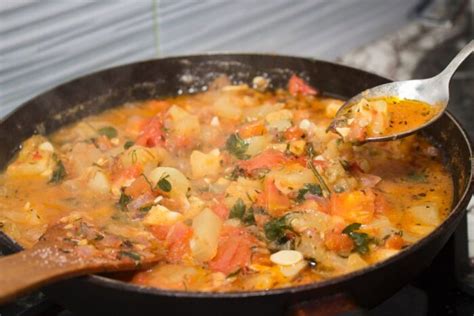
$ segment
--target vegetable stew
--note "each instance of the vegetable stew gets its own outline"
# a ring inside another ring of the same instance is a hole
[[[362,144],[344,142],[338,134],[325,131],[343,101],[322,96],[318,90],[294,74],[289,81],[287,89],[268,90],[268,78],[254,77],[252,88],[244,84],[232,85],[226,76],[217,78],[205,92],[166,99],[130,103],[81,120],[50,135],[35,135],[24,142],[18,154],[0,177],[0,229],[27,248],[35,244],[48,227],[59,221],[72,223],[80,219],[89,221],[114,238],[79,239],[72,230],[65,238],[85,253],[105,244],[127,249],[133,241],[158,243],[166,253],[166,259],[151,269],[135,273],[130,282],[137,284],[175,290],[214,291],[262,290],[316,282],[363,268],[397,254],[427,235],[443,221],[451,208],[453,189],[450,175],[443,165],[440,150],[418,134],[397,141]],[[140,261],[140,255],[133,253],[133,260]]]

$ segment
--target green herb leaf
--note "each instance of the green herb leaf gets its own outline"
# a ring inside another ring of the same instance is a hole
[[[407,175],[406,179],[412,182],[422,183],[426,182],[427,178],[426,174],[422,172],[411,172]]]
[[[144,206],[139,208],[139,211],[142,212],[146,213],[147,212],[154,206],[152,205],[147,205],[149,206]]]
[[[238,177],[244,175],[244,170],[238,166],[236,166],[229,175],[226,176],[226,179],[234,181],[238,179]]]
[[[157,183],[157,188],[164,192],[169,192],[172,190],[172,186],[170,182],[166,179],[170,176],[169,175],[165,175],[161,177]]]
[[[242,219],[243,223],[247,225],[253,225],[256,223],[254,213],[254,208],[252,207],[247,210],[247,211],[244,215]]]
[[[360,229],[361,225],[360,223],[354,223],[349,225],[341,232],[348,235],[353,241],[355,245],[355,251],[356,251],[361,254],[365,254],[369,252],[369,243],[373,241],[373,240],[368,234],[359,232],[356,232],[356,230]]]
[[[292,228],[288,221],[287,216],[284,216],[279,218],[273,219],[267,222],[264,226],[264,231],[266,238],[270,241],[277,241],[282,240],[284,236],[285,237],[287,229],[288,230],[292,230]]]
[[[49,183],[58,183],[62,181],[66,176],[67,174],[64,166],[61,160],[58,160],[55,168],[53,171],[51,179],[50,178]]]
[[[122,190],[118,203],[119,208],[123,211],[127,211],[127,204],[133,199],[130,196],[125,194],[123,190]]]
[[[239,198],[233,206],[230,211],[229,219],[230,218],[235,218],[242,219],[246,210],[246,206],[241,198]]]
[[[236,276],[240,274],[241,270],[240,268],[238,269],[237,270],[233,272],[226,276],[228,277],[225,278],[231,278]]]
[[[135,144],[133,141],[129,140],[126,142],[125,142],[124,146],[123,146],[125,150],[129,149],[131,147]]]
[[[141,256],[137,253],[132,251],[121,251],[120,250],[119,255],[120,258],[126,256],[124,257],[128,257],[135,261],[139,261],[141,260]]]
[[[103,127],[97,130],[98,134],[103,135],[104,135],[110,139],[115,137],[118,135],[117,131],[114,127],[108,126],[104,127]]]
[[[298,192],[298,194],[296,198],[296,201],[299,203],[303,202],[305,199],[305,195],[308,193],[315,195],[322,196],[322,190],[320,185],[312,184],[305,184]]]
[[[226,142],[226,150],[237,158],[243,160],[248,159],[249,155],[245,154],[249,146],[249,144],[242,139],[237,133],[230,135]]]

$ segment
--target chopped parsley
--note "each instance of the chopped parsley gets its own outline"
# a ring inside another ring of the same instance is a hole
[[[156,187],[157,188],[164,192],[169,192],[172,190],[172,186],[168,179],[166,179],[170,176],[167,174],[165,175],[163,175],[158,181]]]
[[[282,217],[273,219],[269,221],[264,225],[264,229],[265,237],[270,241],[274,241],[279,242],[285,239],[286,233],[288,230],[291,231],[293,230],[288,220],[288,216],[284,216]]]
[[[146,213],[154,206],[152,205],[147,205],[149,206],[144,206],[139,208],[139,211],[142,212]]]
[[[125,150],[129,149],[131,147],[135,144],[133,141],[129,140],[126,142],[125,142],[124,146],[123,146]]]
[[[242,219],[244,215],[246,210],[246,206],[241,198],[239,198],[233,206],[230,211],[229,219],[230,218],[235,218]]]
[[[415,171],[408,173],[408,174],[406,178],[408,181],[420,183],[426,182],[427,178],[426,174],[422,172],[416,172]]]
[[[109,138],[110,139],[116,137],[117,137],[118,133],[116,129],[115,128],[110,126],[106,126],[99,129],[97,131],[99,135],[103,135]]]
[[[249,144],[242,139],[237,133],[233,133],[235,134],[230,135],[226,142],[225,146],[226,150],[237,158],[243,160],[248,159],[249,155],[245,153],[247,150],[249,146]]]
[[[229,218],[236,218],[240,219],[243,223],[247,225],[251,225],[255,224],[254,210],[253,207],[247,208],[242,199],[239,198],[231,209],[230,212]]]
[[[127,204],[131,202],[132,198],[129,195],[125,194],[123,188],[118,202],[118,207],[123,211],[127,211]]]
[[[49,179],[49,183],[58,183],[62,181],[66,176],[67,174],[64,166],[61,160],[57,160],[55,170],[54,168],[50,181]]]
[[[354,223],[349,225],[341,232],[349,236],[353,241],[355,245],[355,251],[356,251],[361,254],[367,254],[369,251],[369,243],[373,241],[373,239],[366,233],[356,232],[360,229],[361,225],[360,223]]]
[[[296,198],[296,201],[299,203],[303,202],[305,199],[305,195],[308,193],[315,195],[322,196],[322,190],[320,185],[312,184],[308,184],[310,183],[306,184],[298,191],[298,194]]]
[[[133,260],[135,261],[139,261],[141,260],[141,256],[137,253],[132,251],[121,251],[120,250],[119,255],[120,260],[123,257],[128,257]]]

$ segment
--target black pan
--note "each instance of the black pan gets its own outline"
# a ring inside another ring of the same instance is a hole
[[[446,242],[463,216],[468,202],[472,194],[472,174],[470,142],[462,128],[450,114],[446,113],[423,133],[437,144],[444,154],[446,164],[454,177],[454,200],[450,216],[430,235],[392,258],[358,271],[325,281],[297,287],[254,292],[216,293],[179,292],[139,287],[102,276],[94,275],[67,280],[43,289],[47,295],[72,311],[83,315],[102,314],[125,315],[280,315],[285,313],[289,307],[305,301],[332,302],[339,304],[343,300],[351,300],[360,306],[371,307],[392,295],[427,267]],[[291,74],[295,73],[303,77],[325,94],[345,98],[352,96],[367,88],[389,82],[389,80],[367,72],[331,63],[302,58],[267,55],[225,54],[167,58],[123,66],[95,73],[62,85],[29,101],[0,123],[0,167],[5,167],[18,149],[20,143],[34,133],[50,133],[61,127],[84,117],[127,102],[199,91],[217,75],[228,74],[233,81],[251,83],[253,76],[262,75],[271,78],[272,87],[285,87]],[[11,252],[20,250],[19,246],[6,236],[0,234],[0,246]],[[324,297],[338,298],[324,301]]]

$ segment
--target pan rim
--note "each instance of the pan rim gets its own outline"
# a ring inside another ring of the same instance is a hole
[[[363,275],[385,267],[417,251],[445,231],[447,226],[465,213],[468,201],[467,197],[473,193],[473,188],[474,167],[472,162],[468,178],[469,183],[457,203],[453,206],[449,215],[436,229],[413,245],[385,260],[372,264],[365,268],[328,279],[303,285],[281,288],[255,291],[211,292],[169,290],[137,285],[95,274],[81,277],[81,279],[99,286],[113,288],[142,294],[193,299],[194,298],[225,299],[252,298],[300,293],[341,284]],[[72,84],[76,82],[109,70],[157,61],[175,60],[191,58],[220,57],[239,57],[243,56],[252,57],[279,57],[291,59],[297,59],[313,63],[323,63],[348,70],[357,71],[389,81],[393,80],[370,72],[334,62],[313,58],[270,53],[234,52],[214,52],[182,55],[172,55],[159,58],[153,58],[126,64],[104,68],[85,74],[59,84],[33,97],[20,105],[13,111],[0,120],[1,125],[34,99],[40,98],[59,87]],[[473,153],[470,139],[463,127],[448,110],[444,114],[451,120],[460,132],[466,143],[468,151],[472,161]],[[16,242],[7,235],[0,231],[5,236],[17,246]]]

